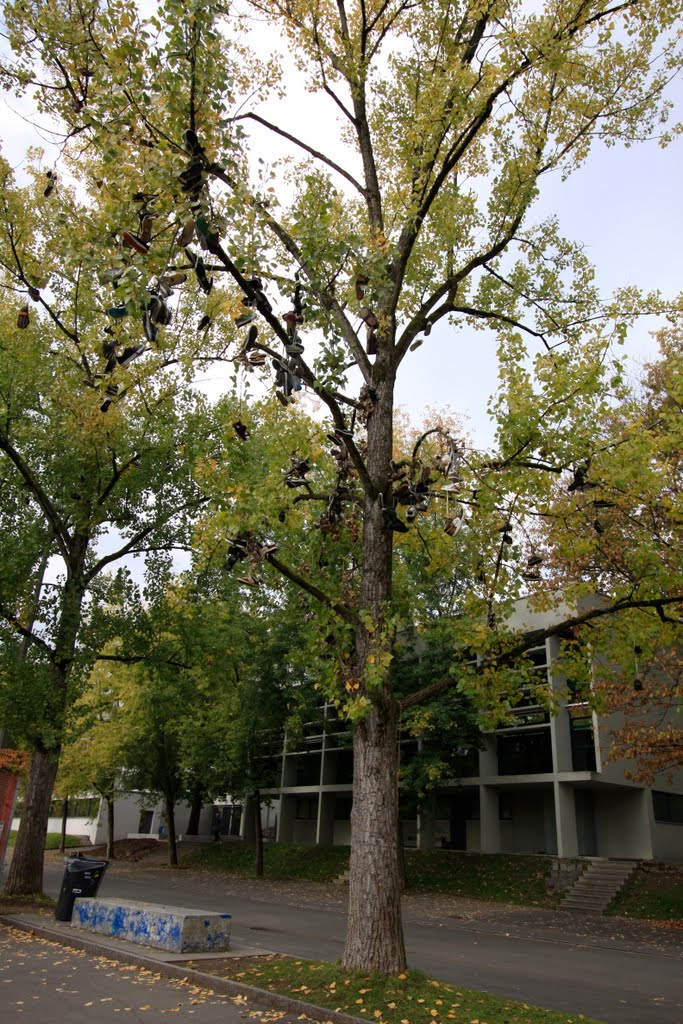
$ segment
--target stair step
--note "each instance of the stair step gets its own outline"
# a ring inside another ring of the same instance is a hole
[[[573,891],[593,894],[608,894],[622,888],[621,882],[618,886],[586,885],[577,886],[573,888]]]
[[[618,862],[602,861],[593,861],[588,864],[587,868],[565,895],[560,904],[560,908],[600,914],[608,907],[633,873],[638,862],[622,861]]]
[[[632,868],[627,870],[619,870],[613,871],[589,869],[585,874],[589,876],[597,877],[612,878],[627,877],[633,870]]]

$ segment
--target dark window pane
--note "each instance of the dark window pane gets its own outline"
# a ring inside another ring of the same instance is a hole
[[[551,773],[552,769],[552,755],[550,733],[547,729],[529,732],[499,735],[497,739],[498,759],[498,772],[502,775]]]

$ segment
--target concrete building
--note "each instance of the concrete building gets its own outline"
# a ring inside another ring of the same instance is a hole
[[[548,689],[549,701],[521,700],[508,724],[482,735],[482,750],[462,751],[461,778],[444,781],[430,805],[418,807],[402,800],[401,823],[405,845],[426,849],[434,846],[475,852],[545,854],[568,858],[580,856],[645,859],[683,859],[683,772],[679,772],[672,786],[660,779],[652,788],[627,780],[625,762],[606,763],[614,719],[600,719],[554,666],[561,641],[553,637],[527,653],[540,680]],[[296,748],[282,751],[280,785],[268,795],[276,802],[278,842],[349,844],[353,769],[349,730],[332,707],[323,708],[319,719],[308,726]],[[511,625],[526,632],[548,625],[548,616],[530,613],[522,601]],[[418,742],[410,738],[401,742],[401,758],[409,757]]]
[[[114,827],[114,840],[137,836],[159,836],[165,828],[165,817],[162,802],[142,793],[129,793],[115,800]],[[86,844],[99,845],[107,841],[107,815],[106,802],[97,796],[70,798],[65,834],[82,838]],[[48,821],[47,833],[62,833],[62,800],[53,800]],[[180,837],[185,833],[191,809],[188,804],[178,804],[175,809],[176,832]],[[207,805],[202,811],[199,828],[200,834],[211,835],[212,807]],[[12,826],[15,830],[19,828],[21,805],[19,800]]]

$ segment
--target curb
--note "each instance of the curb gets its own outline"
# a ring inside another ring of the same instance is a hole
[[[75,948],[89,953],[150,970],[165,977],[175,980],[187,980],[198,986],[231,996],[243,997],[256,1009],[268,1009],[283,1010],[299,1017],[303,1015],[312,1021],[336,1024],[367,1024],[367,1021],[340,1012],[319,1007],[299,1000],[193,969],[186,968],[176,964],[157,960],[153,958],[113,948],[76,936],[66,938],[48,927],[44,927],[7,915],[0,914],[0,926],[16,929],[54,942],[65,947]]]

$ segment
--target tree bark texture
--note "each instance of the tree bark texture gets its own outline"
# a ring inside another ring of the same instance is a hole
[[[202,787],[197,786],[194,791],[192,798],[190,814],[186,831],[186,835],[198,835],[200,818],[201,813],[204,803],[205,793]]]
[[[382,349],[375,365],[377,399],[368,426],[368,472],[376,493],[366,493],[363,544],[363,569],[359,600],[363,613],[371,612],[375,628],[371,632],[359,626],[356,635],[355,670],[361,694],[370,700],[372,708],[354,727],[353,742],[354,766],[349,905],[346,943],[342,963],[345,968],[394,974],[406,969],[406,960],[401,915],[401,871],[396,838],[398,823],[398,706],[392,695],[390,667],[377,674],[376,670],[393,642],[386,619],[392,594],[393,532],[381,507],[393,504],[388,477],[393,437],[393,377],[389,368],[382,365]]]
[[[388,708],[377,707],[354,731],[354,784],[351,820],[352,840],[350,871],[349,914],[343,966],[348,969],[395,974],[405,969],[406,961],[401,915],[401,875],[396,836],[398,812],[398,795],[397,710],[393,704]]]
[[[57,747],[48,751],[38,747],[33,753],[26,786],[26,792],[19,831],[5,891],[9,895],[36,895],[42,893],[44,847],[50,805],[62,742]],[[82,606],[85,589],[83,571],[89,540],[88,535],[78,534],[74,539],[68,566],[68,577],[63,593],[51,664],[53,692],[50,696],[50,709],[57,732],[61,735],[67,703],[68,687],[82,614]]]
[[[7,896],[36,895],[42,894],[44,848],[52,793],[58,766],[58,754],[41,751],[33,752],[26,783],[20,827],[4,891]]]
[[[168,860],[169,866],[178,866],[178,860],[177,841],[174,808],[174,794],[167,794],[164,801],[165,805],[167,822],[168,838]]]

